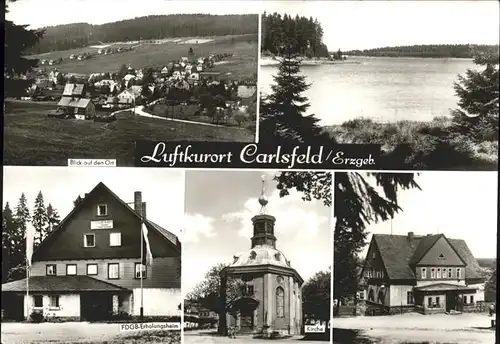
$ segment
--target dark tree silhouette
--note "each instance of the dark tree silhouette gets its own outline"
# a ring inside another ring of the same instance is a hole
[[[310,106],[307,97],[303,96],[303,92],[307,90],[310,85],[306,83],[305,76],[300,74],[300,61],[298,55],[294,53],[292,44],[282,47],[286,52],[280,63],[277,75],[273,76],[275,84],[271,85],[272,93],[261,101],[260,112],[260,141],[264,144],[272,144],[288,142],[296,144],[305,142],[310,143],[334,143],[330,137],[319,124],[319,119],[311,114],[306,116],[306,111]]]
[[[471,137],[477,141],[498,141],[499,117],[499,54],[498,49],[485,52],[475,52],[474,63],[479,67],[484,67],[484,70],[474,70],[468,69],[464,76],[458,75],[458,81],[454,85],[455,92],[460,99],[458,103],[458,109],[452,111],[453,119],[453,130],[458,133]]]
[[[17,25],[10,21],[5,19],[4,52],[4,97],[16,97],[24,95],[27,88],[32,84],[33,80],[25,80],[20,78],[39,64],[37,59],[29,59],[24,56],[27,49],[34,46],[41,38],[44,32],[43,30],[28,30],[26,25]],[[7,0],[5,3],[5,12],[8,13]]]

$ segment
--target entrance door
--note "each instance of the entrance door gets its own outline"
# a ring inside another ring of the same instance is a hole
[[[451,310],[455,310],[457,309],[458,297],[458,293],[454,292],[448,292],[446,295],[446,311],[448,312]]]
[[[253,311],[243,310],[242,310],[240,314],[240,332],[245,333],[252,332],[254,326]]]
[[[110,319],[112,312],[112,294],[108,293],[98,292],[89,292],[87,293],[82,293],[80,296],[80,302],[81,316],[82,320],[91,321],[98,321]]]

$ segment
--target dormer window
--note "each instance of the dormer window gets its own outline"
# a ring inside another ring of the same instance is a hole
[[[250,255],[250,259],[256,259],[256,255],[257,255],[255,251],[251,251]]]
[[[97,206],[97,216],[107,216],[107,205],[105,204],[101,204]]]
[[[427,278],[426,274],[427,276],[427,271],[425,267],[421,268],[421,277],[422,279],[426,279]]]
[[[280,261],[281,256],[280,253],[276,253],[275,255],[275,259],[278,261]]]
[[[441,253],[438,258],[438,259],[443,260],[445,259],[445,256]]]
[[[436,278],[435,273],[435,268],[431,268],[431,274],[430,278],[432,279]]]
[[[239,257],[237,256],[233,256],[233,264],[234,264],[238,261]]]
[[[461,270],[462,269],[458,268],[456,269],[457,279],[458,280],[462,279],[461,278]]]
[[[437,268],[437,271],[436,278],[439,279],[441,278],[441,269],[439,268]]]

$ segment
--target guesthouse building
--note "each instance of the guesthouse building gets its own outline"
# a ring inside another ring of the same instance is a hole
[[[363,276],[367,308],[380,313],[397,313],[411,311],[415,311],[426,314],[432,313],[461,312],[475,311],[479,303],[484,302],[484,289],[485,277],[484,273],[464,240],[447,238],[444,234],[418,236],[411,232],[406,235],[398,235],[374,234],[371,241],[363,267]]]
[[[87,194],[35,250],[33,254],[30,278],[6,283],[2,285],[2,311],[5,318],[22,319],[34,312],[42,313],[47,320],[56,319],[91,321],[109,319],[116,315],[123,314],[134,317],[141,315],[141,307],[144,316],[151,317],[177,316],[182,299],[180,290],[181,244],[176,235],[148,219],[146,205],[142,200],[142,193],[138,191],[133,194],[133,207],[127,204],[101,182]],[[147,246],[145,237],[149,243],[152,262],[140,257],[146,257]]]

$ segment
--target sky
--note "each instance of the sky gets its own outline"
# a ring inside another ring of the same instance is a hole
[[[414,178],[422,190],[414,189],[398,192],[398,202],[403,211],[397,214],[392,221],[392,234],[397,235],[405,235],[409,232],[414,232],[415,235],[442,234],[449,238],[465,240],[470,250],[476,258],[495,258],[497,250],[497,180],[498,176],[497,172],[460,172],[424,171]],[[367,227],[367,231],[373,234],[391,234],[391,221],[385,221]],[[368,248],[367,244],[363,253],[364,257]],[[370,234],[368,241],[372,239]]]
[[[277,249],[281,251],[305,281],[317,272],[327,270],[331,264],[332,251],[331,242],[331,208],[325,207],[321,201],[306,202],[301,199],[301,194],[294,191],[288,196],[280,198],[272,177],[277,173],[272,171],[261,172],[257,171],[202,171],[188,170],[186,174],[186,218],[185,233],[183,249],[183,272],[182,289],[184,294],[188,293],[199,283],[210,268],[219,263],[231,263],[235,254],[250,250],[252,231],[251,218],[259,213],[260,207],[258,201],[261,191],[261,176],[266,175],[266,194],[268,198],[267,213],[276,217],[275,231]]]
[[[14,166],[2,168],[4,172],[3,191],[3,208],[8,201],[12,210],[14,210],[22,193],[26,195],[30,211],[32,211],[37,194],[40,190],[44,197],[45,204],[51,203],[57,210],[62,220],[73,208],[73,202],[79,195],[82,197],[93,189],[101,181],[112,191],[126,203],[134,202],[134,191],[141,191],[143,202],[146,202],[147,212],[147,218],[182,238],[182,234],[184,210],[184,172],[180,170],[175,170],[156,168],[119,168],[118,172],[116,168],[97,167],[85,168],[72,167],[23,167]]]
[[[209,0],[195,1],[147,0],[147,5],[141,5],[135,0],[19,0],[9,5],[9,12],[5,17],[17,24],[29,24],[31,28],[38,28],[63,24],[78,23],[101,24],[150,15],[199,13],[214,14],[257,14],[260,1],[213,1]],[[56,9],[56,13],[51,11]]]
[[[266,2],[261,6],[269,13],[277,12],[282,14],[299,15],[318,19],[324,31],[324,42],[330,51],[364,49],[390,46],[428,44],[499,44],[499,2],[491,0],[481,1],[445,1],[272,1]]]

